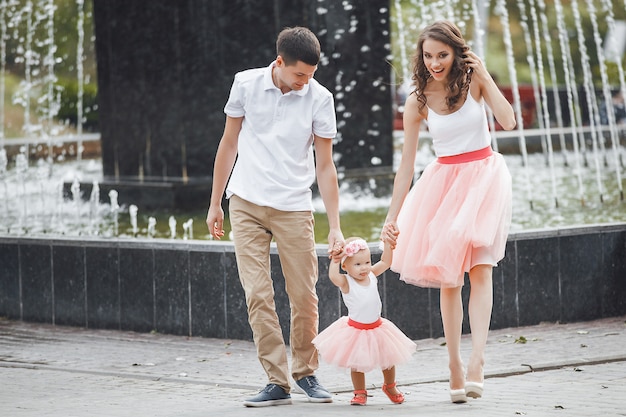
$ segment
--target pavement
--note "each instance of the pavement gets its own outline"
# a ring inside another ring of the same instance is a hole
[[[41,416],[51,417],[96,416],[234,416],[338,416],[345,417],[346,413],[367,416],[557,416],[626,416],[626,316],[569,324],[545,323],[535,326],[490,331],[486,354],[484,396],[462,404],[452,404],[449,399],[447,377],[447,353],[442,339],[416,340],[418,348],[411,361],[397,368],[397,381],[406,398],[405,404],[393,405],[381,391],[382,373],[375,371],[366,374],[369,395],[367,407],[349,406],[352,390],[349,372],[322,363],[317,373],[320,382],[333,393],[333,402],[324,404],[309,403],[303,394],[292,392],[293,405],[258,408],[243,407],[242,401],[265,386],[267,380],[257,359],[253,343],[246,341],[100,330],[29,323],[0,319],[0,417]],[[470,338],[463,335],[462,350],[465,361],[469,358]]]

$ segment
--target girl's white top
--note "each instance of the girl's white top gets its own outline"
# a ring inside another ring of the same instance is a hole
[[[382,304],[377,285],[377,278],[371,271],[369,275],[370,282],[367,286],[361,285],[354,280],[350,275],[346,274],[349,285],[349,291],[347,294],[342,292],[342,297],[347,308],[349,318],[360,323],[369,324],[377,321],[381,314],[382,308]]]

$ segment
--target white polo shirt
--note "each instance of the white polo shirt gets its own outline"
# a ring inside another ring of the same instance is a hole
[[[332,140],[336,134],[336,120],[333,95],[313,78],[301,91],[291,91],[284,94],[273,84],[271,73],[274,62],[270,66],[242,71],[236,74],[224,112],[230,117],[244,117],[238,143],[238,155],[226,191],[227,199],[234,194],[245,200],[261,206],[266,206],[285,211],[298,211],[313,210],[310,188],[315,179],[315,166],[313,152],[313,134]]]

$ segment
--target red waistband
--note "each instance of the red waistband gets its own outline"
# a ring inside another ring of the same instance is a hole
[[[350,318],[348,318],[348,324],[351,326],[361,330],[370,330],[379,327],[382,323],[382,319],[380,318],[375,322],[366,324],[355,321]]]
[[[442,164],[456,164],[463,163],[485,159],[493,154],[491,147],[488,146],[484,148],[479,150],[452,156],[438,157],[437,161]]]

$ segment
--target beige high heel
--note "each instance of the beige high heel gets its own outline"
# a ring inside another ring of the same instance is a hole
[[[463,388],[459,389],[450,389],[450,394],[451,402],[454,403],[463,403],[467,402],[466,390]]]
[[[476,398],[481,398],[483,393],[484,383],[475,382],[467,381],[465,385],[465,394],[467,397]]]

